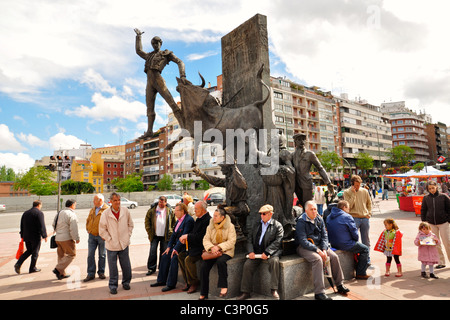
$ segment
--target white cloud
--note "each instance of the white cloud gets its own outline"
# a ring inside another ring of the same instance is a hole
[[[26,172],[27,171],[34,165],[35,161],[36,160],[32,159],[30,155],[22,153],[14,154],[16,153],[0,153],[0,166],[4,165],[8,168],[12,168],[16,173],[22,172]]]
[[[49,139],[49,144],[51,148],[51,149],[55,150],[64,149],[77,149],[81,146],[80,145],[85,143],[84,141],[72,135],[67,135],[64,133],[60,132]]]
[[[196,53],[190,54],[187,56],[187,60],[190,61],[200,60],[208,57],[217,55],[219,53],[213,50],[202,53]]]
[[[108,81],[103,78],[100,74],[92,69],[87,69],[89,70],[85,71],[82,77],[80,82],[88,85],[88,87],[95,91],[97,91],[109,93],[114,95],[117,94],[117,90],[109,85]]]
[[[31,134],[20,133],[19,135],[18,133],[18,138],[22,141],[27,143],[28,144],[33,147],[48,147],[48,143],[35,136]]]
[[[15,152],[22,151],[26,149],[19,143],[15,137],[13,132],[11,132],[8,126],[4,124],[0,124],[0,151],[10,151]]]
[[[138,101],[128,101],[123,98],[118,96],[106,97],[99,93],[95,93],[92,97],[93,107],[83,106],[78,107],[73,110],[67,110],[64,114],[85,118],[90,118],[99,121],[118,119],[123,119],[135,122],[137,122],[140,117],[146,115],[146,105]]]

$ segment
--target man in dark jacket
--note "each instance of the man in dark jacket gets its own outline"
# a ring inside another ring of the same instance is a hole
[[[202,259],[201,256],[204,249],[203,244],[203,238],[206,232],[206,230],[210,222],[211,217],[207,210],[207,204],[202,199],[194,205],[195,214],[197,218],[194,223],[194,226],[191,232],[180,237],[180,242],[186,245],[187,251],[180,252],[178,256],[179,265],[184,279],[186,283],[186,287],[182,290],[190,294],[196,292],[199,285],[199,280],[197,274],[197,270],[196,263]]]
[[[30,273],[41,271],[36,266],[41,244],[41,238],[47,240],[47,233],[44,219],[44,215],[41,210],[42,206],[42,202],[38,200],[35,200],[32,208],[24,212],[21,219],[20,232],[21,237],[24,241],[27,249],[20,257],[14,267],[16,273],[20,274],[20,269],[23,262],[31,255],[31,260],[29,270]]]
[[[431,227],[431,231],[440,239],[446,251],[448,260],[450,260],[450,234],[449,230],[450,212],[450,199],[446,194],[439,193],[436,181],[430,181],[427,186],[429,194],[423,198],[421,210],[421,220],[429,223]],[[445,267],[445,258],[440,242],[437,246],[439,254],[439,264],[435,267],[438,269]]]
[[[279,298],[278,290],[279,276],[279,258],[282,252],[281,243],[284,233],[282,224],[276,220],[272,218],[274,208],[270,205],[263,205],[259,211],[261,218],[252,229],[247,238],[247,250],[248,258],[244,264],[242,277],[241,288],[242,295],[237,300],[244,300],[250,297],[250,293],[252,288],[252,281],[254,272],[263,260],[269,262],[269,271],[271,275],[270,283],[272,296],[278,300]]]
[[[350,290],[343,285],[343,273],[340,264],[339,257],[329,248],[328,237],[324,222],[321,216],[317,212],[317,207],[314,201],[307,201],[305,205],[305,213],[297,220],[295,242],[297,246],[297,254],[305,259],[312,264],[312,270],[314,282],[314,287],[315,299],[320,300],[332,300],[325,293],[325,288],[323,272],[324,265],[329,257],[332,276],[337,286],[338,293],[345,294]]]
[[[343,200],[336,205],[338,206],[331,208],[331,213],[327,218],[326,223],[329,240],[333,248],[348,251],[358,255],[356,270],[356,279],[366,279],[370,277],[366,273],[368,266],[369,248],[358,241],[359,237],[358,232],[353,218],[349,213],[349,205],[347,201]]]

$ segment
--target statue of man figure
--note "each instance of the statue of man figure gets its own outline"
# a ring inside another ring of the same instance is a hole
[[[141,38],[143,33],[137,28],[133,30],[136,32],[136,53],[146,61],[144,71],[147,75],[146,99],[148,123],[148,128],[145,134],[139,138],[144,138],[153,136],[153,126],[156,115],[155,110],[155,104],[156,94],[159,93],[169,105],[173,111],[175,116],[182,127],[184,126],[181,110],[177,105],[166,85],[161,73],[166,65],[171,61],[175,62],[178,66],[180,74],[180,78],[185,81],[186,77],[184,63],[174,55],[172,51],[167,50],[161,50],[162,40],[156,36],[151,40],[151,44],[154,50],[154,51],[147,53],[143,51]]]
[[[293,136],[295,144],[296,150],[294,151],[292,160],[296,173],[295,192],[298,198],[297,204],[298,203],[304,208],[306,202],[313,199],[313,185],[312,178],[310,174],[311,164],[315,166],[324,182],[328,186],[328,190],[334,195],[334,187],[327,174],[314,152],[306,149],[305,142],[307,138],[305,134],[300,133]]]

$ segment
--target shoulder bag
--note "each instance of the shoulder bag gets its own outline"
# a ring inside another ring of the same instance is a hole
[[[57,248],[56,239],[55,240],[56,235],[56,234],[52,236],[50,240],[50,248],[53,249]],[[55,231],[56,233],[56,229],[59,216],[59,212],[56,218],[55,225]]]

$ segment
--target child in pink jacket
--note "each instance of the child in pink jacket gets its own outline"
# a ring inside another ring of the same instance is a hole
[[[432,233],[430,225],[426,222],[421,222],[419,226],[419,231],[414,241],[415,245],[418,246],[418,260],[422,262],[421,269],[421,276],[424,278],[428,278],[426,271],[426,267],[428,264],[430,273],[430,278],[439,279],[434,273],[434,264],[438,264],[439,260],[439,256],[437,248],[437,245],[439,241],[438,237],[433,233]]]

